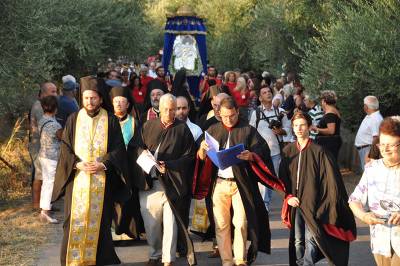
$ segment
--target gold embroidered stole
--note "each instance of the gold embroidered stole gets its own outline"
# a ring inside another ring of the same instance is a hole
[[[82,171],[77,170],[74,181],[73,188],[70,221],[69,239],[67,251],[66,264],[71,266],[92,265],[96,265],[96,255],[104,200],[106,177],[105,172],[101,171],[94,174],[88,174]],[[74,148],[77,156],[84,162],[102,161],[102,157],[106,155],[107,151],[108,129],[108,116],[106,111],[102,108],[96,117],[92,118],[87,115],[86,110],[82,109],[78,114],[76,124]]]

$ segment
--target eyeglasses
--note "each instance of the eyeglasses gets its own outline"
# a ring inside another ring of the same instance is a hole
[[[390,149],[394,149],[399,146],[400,146],[400,142],[396,144],[376,144],[376,146],[380,149],[385,149],[386,147]]]

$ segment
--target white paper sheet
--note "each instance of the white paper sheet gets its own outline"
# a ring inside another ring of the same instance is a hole
[[[149,174],[152,167],[155,166],[158,168],[156,169],[160,169],[160,167],[157,162],[153,155],[150,151],[146,150],[144,150],[140,155],[136,161],[139,166],[148,174]]]
[[[210,150],[213,149],[211,150],[219,151],[219,144],[217,140],[209,134],[206,131],[205,134],[205,141],[207,144]]]

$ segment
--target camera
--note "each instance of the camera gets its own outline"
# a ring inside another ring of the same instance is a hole
[[[284,112],[280,112],[277,116],[277,120],[270,120],[269,122],[269,126],[267,126],[271,129],[278,128],[282,128],[282,120],[285,114]]]
[[[279,128],[283,127],[282,126],[282,122],[279,120],[271,120],[268,126],[270,129]]]

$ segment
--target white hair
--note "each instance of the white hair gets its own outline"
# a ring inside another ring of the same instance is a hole
[[[163,106],[168,102],[172,102],[176,104],[176,97],[173,95],[169,93],[165,94],[160,97],[159,105],[161,110],[161,106]]]
[[[375,96],[369,95],[370,96],[366,96],[363,101],[366,106],[370,109],[374,110],[378,110],[379,108],[379,102],[377,98]]]

